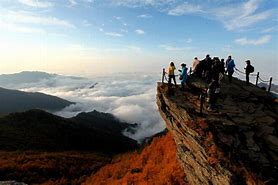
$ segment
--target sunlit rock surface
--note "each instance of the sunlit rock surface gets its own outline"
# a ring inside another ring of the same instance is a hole
[[[278,127],[278,105],[276,100],[265,91],[253,85],[246,86],[244,82],[236,79],[230,84],[225,78],[221,84],[221,93],[218,102],[217,111],[209,113],[206,109],[207,103],[204,104],[203,114],[200,114],[200,97],[201,92],[205,92],[207,86],[204,82],[192,77],[189,81],[189,88],[182,92],[177,86],[169,96],[167,84],[158,83],[157,92],[157,104],[161,115],[164,120],[169,131],[173,133],[174,138],[177,145],[177,156],[184,169],[189,184],[203,185],[210,184],[216,184],[220,185],[231,184],[278,184],[278,173],[277,169],[278,157],[278,139],[277,135]]]

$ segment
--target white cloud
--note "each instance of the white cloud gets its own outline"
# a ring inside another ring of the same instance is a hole
[[[75,26],[67,21],[59,19],[55,17],[44,17],[30,12],[22,11],[2,11],[0,14],[1,17],[3,22],[10,23],[10,24],[23,23],[28,23],[40,25],[50,25],[61,26],[73,28]]]
[[[141,35],[145,34],[145,31],[141,29],[137,29],[136,31],[135,29],[135,33]]]
[[[271,36],[270,35],[267,35],[263,36],[257,39],[248,39],[244,37],[245,38],[240,38],[235,40],[235,44],[236,43],[240,45],[260,45],[268,43],[271,39]]]
[[[278,30],[274,27],[269,27],[271,28],[266,28],[261,31],[261,33],[268,33]]]
[[[227,30],[232,31],[237,30],[243,30],[271,17],[275,14],[275,8],[270,8],[263,10],[261,3],[264,1],[258,0],[236,1],[231,1],[229,0],[225,1],[213,0],[199,1],[190,0],[186,1],[174,0],[113,0],[112,4],[116,5],[134,8],[139,7],[146,7],[150,6],[156,9],[161,12],[165,12],[169,15],[178,16],[188,15],[192,14],[200,16],[207,19],[212,19],[221,22]],[[147,18],[148,16],[147,14],[143,14],[136,17]]]
[[[122,20],[122,17],[116,16],[112,17],[117,20]]]
[[[187,44],[192,43],[192,39],[190,38],[189,37],[186,41],[186,43],[189,43]]]
[[[88,27],[93,25],[86,20],[83,20],[82,23],[83,26]]]
[[[189,50],[192,48],[190,47],[178,47],[170,45],[164,44],[159,46],[167,51],[182,51]]]
[[[75,0],[68,0],[70,4],[70,6],[74,6],[78,4],[77,3]]]
[[[203,17],[203,18],[212,19],[222,22],[227,30],[233,31],[234,30],[241,30],[253,26],[262,21],[265,20],[273,15],[273,11],[269,9],[269,10],[260,11],[260,6],[261,0],[248,0],[248,1],[237,3],[239,2],[220,3],[222,4],[216,3],[210,3],[204,2],[201,4],[197,2],[192,1],[193,3],[186,2],[181,4],[177,3],[178,4],[168,10],[168,15],[179,16],[190,14],[196,14]]]
[[[128,30],[124,29],[119,30],[123,33],[128,33]]]
[[[104,76],[96,76],[92,79],[73,79],[65,77],[57,76],[53,78],[45,79],[34,83],[14,84],[9,86],[9,88],[18,89],[31,92],[41,92],[63,98],[78,103],[67,107],[63,110],[55,113],[58,115],[66,117],[71,117],[76,115],[81,112],[87,112],[95,110],[114,114],[119,119],[131,123],[131,124],[136,123],[141,124],[135,133],[136,134],[125,132],[126,135],[135,139],[141,140],[163,130],[165,126],[158,112],[156,102],[156,83],[160,78],[160,74],[141,74],[126,73],[122,74],[118,73]],[[97,83],[94,88],[88,88],[92,85]]]
[[[272,15],[272,11],[270,10],[266,10],[261,12],[257,12],[258,10],[260,1],[258,0],[250,0],[248,1],[243,3],[230,5],[212,9],[210,10],[210,14],[216,18],[218,20],[223,23],[225,27],[229,30],[237,30],[245,28],[252,26],[261,21],[265,20],[271,16]]]
[[[11,32],[26,33],[41,33],[39,34],[45,33],[45,31],[41,29],[37,28],[32,28],[18,25],[9,23],[2,22],[0,19],[0,28],[7,31]]]
[[[112,3],[119,6],[123,6],[135,8],[136,7],[151,6],[155,7],[159,7],[165,5],[167,5],[171,3],[175,2],[175,0],[112,0]]]
[[[232,53],[232,49],[231,45],[226,45],[222,47],[221,50],[226,53]]]
[[[88,47],[78,44],[70,44],[66,46],[65,49],[68,50],[72,50],[83,51],[87,51],[98,50],[96,48]]]
[[[120,33],[112,32],[107,32],[104,34],[109,36],[116,37],[123,37],[124,35]]]
[[[20,3],[31,7],[40,8],[48,8],[53,6],[53,3],[45,1],[35,0],[18,0],[19,3],[20,1]]]
[[[169,10],[168,13],[170,15],[179,16],[189,14],[200,12],[202,12],[201,6],[200,5],[190,4],[187,2],[184,3],[179,5],[174,8]]]
[[[137,53],[140,53],[142,50],[140,47],[136,46],[128,46],[128,49]]]
[[[137,16],[139,18],[152,18],[152,16],[148,14],[142,14]]]

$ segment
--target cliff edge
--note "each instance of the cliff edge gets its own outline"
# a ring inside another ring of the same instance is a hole
[[[278,127],[278,104],[268,93],[253,85],[246,86],[245,82],[235,79],[230,85],[225,78],[222,82],[220,95],[217,105],[218,112],[207,112],[205,102],[203,114],[200,114],[200,94],[206,88],[206,84],[199,80],[191,76],[188,83],[190,87],[183,92],[174,87],[174,94],[169,95],[167,84],[158,83],[157,90],[157,104],[161,115],[165,122],[168,129],[172,134],[177,146],[177,157],[186,174],[186,178],[189,184],[203,185],[218,184],[216,185],[235,184],[278,184],[278,139],[277,135]]]

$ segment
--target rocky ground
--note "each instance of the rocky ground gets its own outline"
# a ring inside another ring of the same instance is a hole
[[[278,127],[278,105],[276,100],[265,91],[253,85],[246,86],[245,82],[235,79],[229,84],[225,78],[221,84],[221,91],[217,106],[217,111],[211,112],[206,110],[207,104],[205,101],[202,115],[200,112],[200,94],[205,91],[207,84],[196,78],[191,77],[189,81],[189,87],[183,92],[176,88],[169,94],[168,88],[167,84],[158,83],[157,92],[157,104],[162,117],[165,121],[168,129],[172,132],[177,145],[178,153],[178,158],[181,163],[186,174],[187,180],[190,184],[217,184],[221,185],[226,184],[278,184],[278,139],[277,135]]]

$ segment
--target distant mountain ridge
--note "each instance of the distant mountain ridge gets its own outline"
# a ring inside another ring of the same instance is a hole
[[[85,79],[81,77],[67,76],[63,76],[55,74],[50,74],[45,72],[35,71],[23,71],[19,73],[9,74],[1,74],[0,77],[0,86],[4,86],[6,84],[16,84],[29,83],[33,83],[38,82],[42,80],[51,78],[60,77],[65,77],[78,80],[79,79]]]
[[[74,103],[61,98],[36,92],[35,93],[31,92],[25,92],[21,91],[2,88],[0,86],[0,114],[5,114],[13,112],[18,112],[25,111],[31,109],[40,109],[54,111],[60,110]]]
[[[96,119],[96,121],[83,121],[78,118],[72,118],[68,119],[53,115],[41,110],[28,110],[30,111],[19,113],[13,113],[0,118],[0,150],[26,150],[59,151],[74,151],[78,150],[85,151],[96,151],[114,153],[125,151],[137,148],[137,142],[134,140],[122,135],[122,129],[111,130],[101,127],[99,114],[90,114],[88,119],[92,120]],[[110,120],[111,123],[118,124],[122,128],[126,128],[131,125],[125,123],[119,123],[119,121],[114,120]]]
[[[76,116],[72,118],[69,118],[73,121],[77,122],[81,124],[86,124],[86,126],[105,130],[110,132],[117,133],[121,133],[126,129],[130,132],[134,132],[138,124],[131,124],[124,122],[119,121],[118,119],[111,114],[109,113],[107,113],[99,112],[95,110],[91,112],[84,112],[80,113]]]

